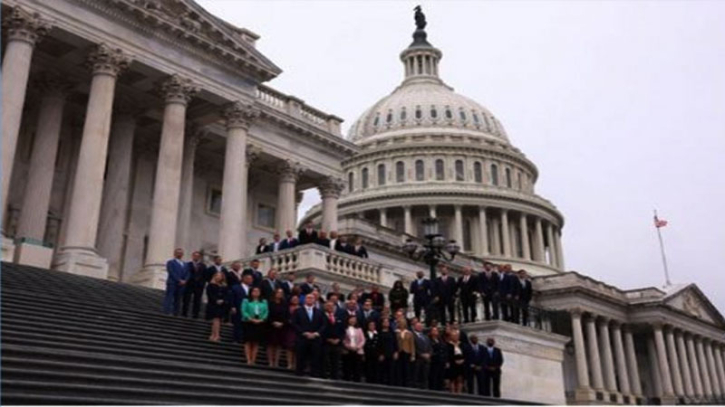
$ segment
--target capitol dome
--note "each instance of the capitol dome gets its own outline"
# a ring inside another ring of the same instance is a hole
[[[445,237],[457,241],[465,254],[526,269],[535,274],[549,274],[564,269],[563,252],[560,239],[564,218],[552,203],[536,194],[535,185],[539,174],[535,164],[513,145],[499,120],[487,109],[471,99],[457,93],[440,78],[438,66],[443,53],[428,42],[424,20],[413,35],[413,41],[400,55],[405,78],[391,93],[368,108],[350,128],[348,139],[357,145],[358,153],[342,162],[347,185],[339,201],[339,217],[365,220],[408,237],[424,237],[422,221],[427,218],[436,218]],[[304,218],[314,221],[320,220],[321,209],[319,205],[310,209]]]

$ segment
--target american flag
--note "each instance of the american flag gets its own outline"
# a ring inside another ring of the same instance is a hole
[[[656,228],[660,228],[666,226],[667,226],[668,222],[666,220],[660,219],[655,215],[654,218],[654,224]]]

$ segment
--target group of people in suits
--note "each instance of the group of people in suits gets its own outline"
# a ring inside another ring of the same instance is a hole
[[[339,236],[337,231],[332,231],[328,234],[324,231],[315,229],[312,223],[308,222],[303,229],[300,230],[296,239],[292,230],[286,230],[286,236],[283,240],[278,232],[274,234],[272,242],[268,243],[267,238],[260,238],[259,242],[255,250],[255,254],[270,253],[293,248],[299,245],[314,243],[329,248],[329,249],[364,258],[368,258],[368,254],[366,249],[362,244],[362,238],[356,238],[353,242],[349,242],[347,236]]]
[[[456,321],[455,299],[459,300],[464,323],[477,321],[477,302],[482,301],[485,320],[499,319],[528,326],[529,307],[533,294],[532,284],[526,271],[522,269],[514,272],[509,264],[497,265],[490,262],[484,262],[483,270],[476,272],[470,267],[463,268],[461,276],[457,279],[450,276],[446,265],[440,265],[439,270],[440,274],[433,282],[425,278],[423,272],[419,271],[415,280],[410,283],[409,291],[413,298],[413,306],[416,317],[420,318],[424,311],[427,324],[436,319],[444,324],[448,321]]]

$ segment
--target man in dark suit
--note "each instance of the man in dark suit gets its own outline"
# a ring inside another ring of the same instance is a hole
[[[230,269],[227,270],[226,278],[228,287],[232,287],[241,284],[242,278],[244,274],[242,270],[242,264],[238,261],[232,263]]]
[[[368,329],[368,323],[372,321],[378,325],[379,321],[379,314],[373,307],[373,302],[371,299],[367,299],[363,304],[363,307],[357,311],[357,316],[358,326],[362,328],[366,333]]]
[[[513,272],[510,264],[506,264],[506,271],[505,279],[506,283],[506,301],[508,304],[508,322],[518,323],[519,319],[519,300],[521,289],[517,274]]]
[[[277,279],[277,270],[274,268],[270,268],[267,274],[267,278],[264,279],[261,284],[261,290],[262,298],[268,301],[272,299],[277,288],[282,288],[281,283]]]
[[[501,397],[500,392],[501,368],[504,362],[503,356],[501,350],[495,346],[495,342],[493,338],[487,338],[486,347],[484,350],[484,356],[482,364],[483,369],[483,389],[481,395],[490,397],[492,395],[497,398]]]
[[[313,227],[312,222],[307,222],[305,228],[299,231],[298,238],[299,245],[302,245],[312,243],[316,243],[318,239],[318,235],[317,231]]]
[[[371,285],[371,292],[362,294],[361,302],[364,304],[367,300],[371,300],[373,309],[377,311],[377,312],[381,312],[384,307],[385,303],[385,295],[379,292],[379,287],[375,285]]]
[[[241,283],[230,287],[228,296],[230,319],[233,325],[233,341],[236,343],[241,343],[243,338],[243,329],[241,305],[243,300],[249,296],[253,287],[253,278],[251,274],[242,275],[242,279]]]
[[[525,270],[522,269],[518,271],[518,281],[520,288],[519,293],[519,297],[518,305],[521,317],[521,321],[522,325],[527,326],[529,317],[529,307],[533,294],[532,284]]]
[[[475,322],[477,317],[476,305],[478,289],[479,284],[476,276],[472,274],[472,267],[465,267],[463,270],[463,274],[458,280],[458,289],[462,308],[463,318],[465,323],[471,322]]]
[[[369,257],[368,253],[366,249],[362,244],[362,240],[361,238],[357,238],[351,248],[351,254],[362,258],[367,258]]]
[[[222,264],[222,256],[216,255],[213,259],[213,264],[208,267],[205,273],[205,278],[206,282],[209,282],[215,273],[219,272],[223,273],[225,277],[228,275],[228,270]],[[226,284],[229,284],[228,280]]]
[[[343,346],[343,342],[345,334],[345,322],[347,319],[344,314],[337,312],[335,304],[329,300],[325,305],[325,317],[327,321],[325,328],[322,335],[323,343],[323,372],[329,372],[329,378],[333,380],[340,380],[340,369],[341,355]]]
[[[264,253],[268,251],[267,239],[265,238],[260,238],[257,246],[255,250],[255,254],[260,254]]]
[[[316,243],[320,245],[329,249],[330,247],[330,240],[327,236],[326,232],[321,230],[317,234],[317,236]]]
[[[478,274],[479,288],[483,303],[485,316],[485,320],[491,320],[492,315],[491,311],[493,307],[493,319],[498,319],[499,317],[498,299],[499,295],[499,276],[493,269],[493,264],[485,261],[484,266],[484,271]]]
[[[170,315],[178,316],[184,289],[189,276],[185,264],[182,260],[184,252],[183,249],[177,248],[174,252],[174,258],[167,261],[166,266],[167,276],[165,297],[163,306],[165,314]]]
[[[478,339],[477,335],[473,334],[469,336],[469,342],[463,345],[463,349],[465,360],[465,370],[464,368],[467,390],[469,394],[474,394],[474,386],[478,385],[478,394],[481,395],[483,390],[483,373],[484,347],[478,343]]]
[[[441,264],[439,268],[441,275],[436,280],[433,286],[433,302],[438,309],[441,324],[445,325],[446,321],[451,322],[455,321],[455,296],[457,284],[454,278],[449,276],[447,266]],[[446,313],[447,311],[449,319],[447,319]]]
[[[432,343],[430,339],[423,331],[423,324],[418,320],[413,326],[413,332],[415,336],[415,352],[414,373],[413,375],[415,386],[420,389],[428,389],[429,385],[429,376],[432,352],[433,352]]]
[[[291,230],[287,230],[286,233],[286,237],[282,242],[280,246],[280,250],[284,250],[289,249],[296,247],[299,243],[297,239],[293,237],[293,233]]]
[[[315,277],[312,273],[308,273],[305,278],[305,282],[300,286],[302,295],[306,295],[312,293],[316,287],[319,291],[319,286],[318,286],[314,283],[315,281]]]
[[[431,285],[430,281],[424,278],[424,271],[417,271],[417,279],[411,282],[409,291],[413,296],[415,317],[420,319],[422,310],[427,308],[430,302],[431,289]],[[426,319],[429,324],[430,320],[427,314]]]
[[[260,264],[260,259],[253,259],[250,263],[250,267],[244,270],[242,274],[251,274],[253,277],[253,285],[256,287],[260,287],[263,277],[263,273],[259,270]]]
[[[512,292],[511,281],[507,265],[501,265],[499,268],[499,282],[498,286],[499,290],[499,304],[501,312],[501,319],[505,321],[511,321],[511,302],[513,298]]]
[[[194,319],[198,318],[201,304],[201,300],[206,282],[205,276],[206,272],[206,266],[202,261],[202,256],[200,252],[196,251],[192,253],[192,260],[185,265],[189,276],[185,287],[183,296],[182,315],[187,318],[190,303],[192,303],[192,310],[191,314]]]
[[[295,345],[296,353],[296,374],[300,376],[304,374],[306,367],[310,365],[313,377],[321,377],[321,365],[320,361],[322,341],[322,335],[325,329],[327,323],[322,311],[314,307],[316,299],[314,295],[309,294],[305,296],[304,306],[298,308],[293,315],[291,319],[291,324],[296,333],[296,341]]]
[[[289,304],[289,300],[292,294],[292,292],[295,286],[295,282],[296,276],[294,272],[289,272],[286,276],[286,280],[282,282],[281,281],[281,286],[284,291],[286,300]]]
[[[273,241],[267,245],[267,247],[266,252],[270,253],[277,252],[281,250],[282,250],[282,242],[279,233],[275,233],[273,236]]]
[[[353,251],[352,245],[351,245],[347,242],[347,238],[345,236],[341,236],[337,238],[335,245],[335,251],[337,251],[348,254],[352,254],[352,249]]]

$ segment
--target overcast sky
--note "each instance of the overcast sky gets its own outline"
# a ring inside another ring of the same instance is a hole
[[[566,217],[563,240],[566,267],[625,289],[646,286],[662,286],[665,281],[652,211],[655,207],[670,224],[662,230],[673,283],[695,282],[721,311],[725,311],[725,32],[725,1],[577,1],[423,2],[429,41],[444,52],[439,73],[458,92],[486,106],[501,120],[511,139],[540,169],[536,192],[554,203]],[[269,85],[297,96],[316,107],[344,118],[345,132],[358,115],[399,84],[404,73],[398,55],[410,42],[414,27],[412,9],[419,1],[263,1],[198,0],[209,12],[262,35],[256,46],[285,71]],[[308,192],[301,213],[319,198]]]

